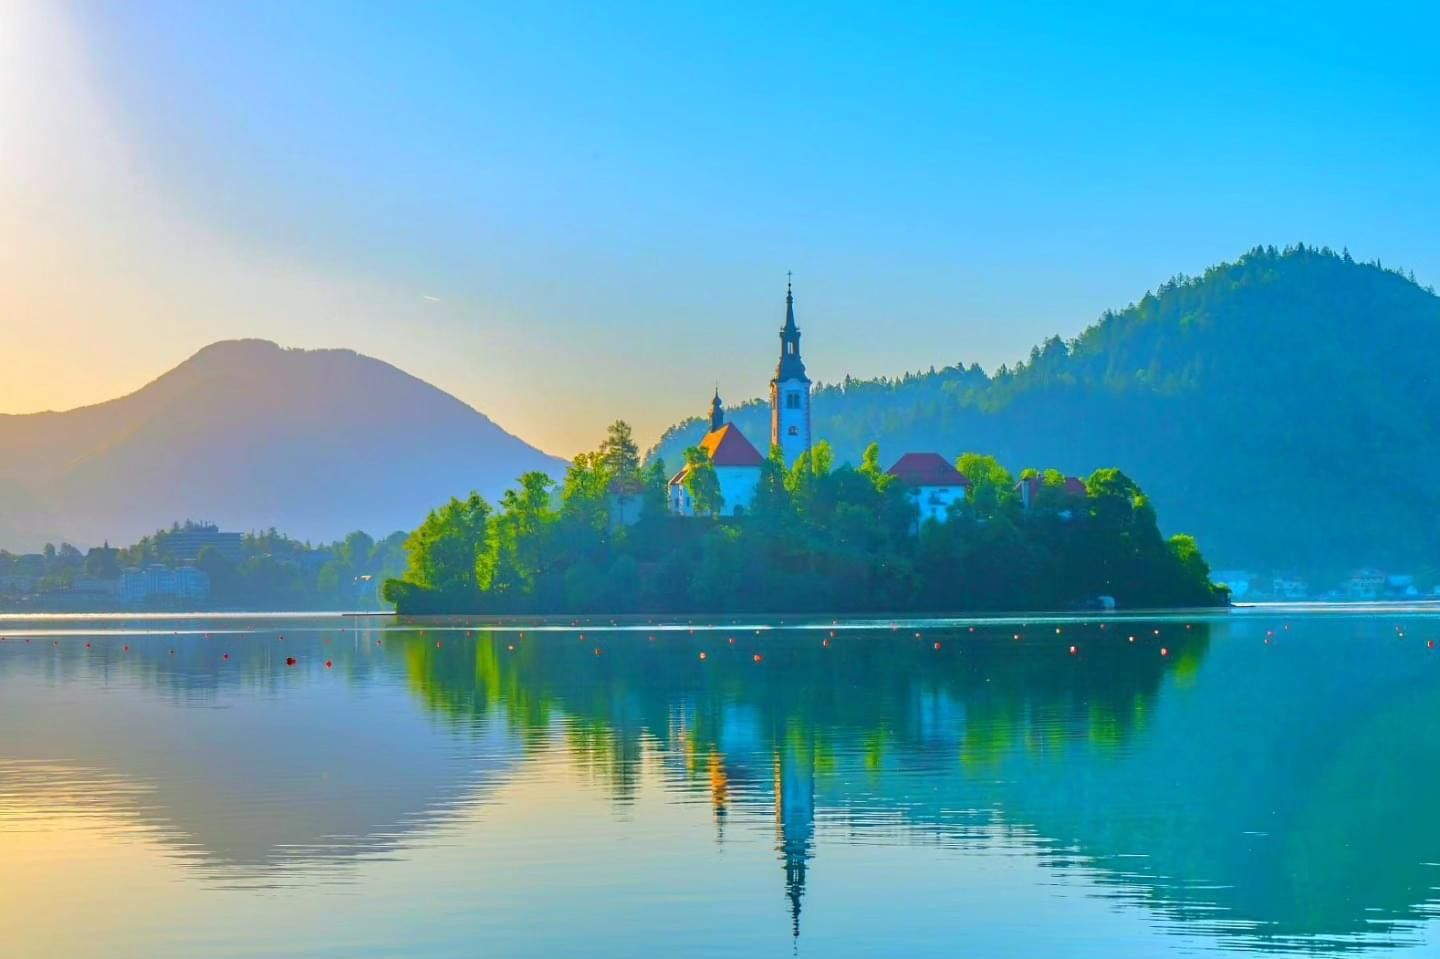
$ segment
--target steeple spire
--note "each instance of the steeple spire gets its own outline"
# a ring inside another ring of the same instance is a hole
[[[711,432],[720,429],[724,422],[724,413],[723,402],[718,393],[718,382],[716,385],[711,407],[710,428]]]
[[[794,333],[798,339],[798,329],[795,322],[793,303],[793,296],[792,273],[787,270],[786,316],[784,330],[787,333]]]
[[[786,312],[784,324],[780,332],[781,352],[775,378],[777,381],[794,380],[809,383],[800,354],[800,332],[795,319],[793,289],[789,272],[787,274]]]

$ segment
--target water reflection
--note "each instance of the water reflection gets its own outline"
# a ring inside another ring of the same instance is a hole
[[[474,629],[460,622],[412,628],[308,621],[167,634],[10,635],[0,647],[0,721],[28,732],[0,744],[0,834],[97,800],[123,805],[200,877],[227,887],[346,881],[348,862],[420,857],[455,815],[550,763],[601,789],[650,857],[678,839],[640,801],[653,783],[671,805],[707,805],[716,844],[753,843],[755,823],[772,820],[773,896],[783,898],[790,936],[805,941],[813,883],[846,846],[954,850],[948,870],[965,870],[968,856],[1022,856],[1040,864],[1053,883],[1079,886],[1180,933],[1239,950],[1349,951],[1422,944],[1440,898],[1440,826],[1430,809],[1440,771],[1440,653],[1424,646],[1440,622],[1421,618],[1403,635],[1388,620],[1313,617],[968,624],[616,627],[601,623]],[[566,816],[568,793],[551,789],[557,818]],[[1033,915],[1044,922],[1047,905],[1037,889]]]

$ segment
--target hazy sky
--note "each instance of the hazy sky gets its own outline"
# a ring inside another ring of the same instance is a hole
[[[646,443],[675,418],[704,411],[714,382],[730,400],[763,394],[777,354],[786,270],[792,270],[810,375],[827,381],[963,362],[1012,362],[1049,333],[1071,334],[1177,272],[1195,272],[1258,243],[1326,243],[1440,281],[1440,16],[1433,5],[1177,4],[935,7],[671,4],[602,11],[599,4],[121,3],[0,0],[0,412],[72,407],[129,392],[215,339],[258,335],[291,346],[347,346],[387,360],[454,393],[544,449],[565,455],[594,444],[611,418],[631,419]]]

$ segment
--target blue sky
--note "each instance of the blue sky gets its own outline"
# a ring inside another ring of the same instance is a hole
[[[349,346],[391,361],[453,392],[544,448],[564,455],[593,444],[610,418],[629,418],[646,440],[677,417],[703,412],[713,383],[733,399],[762,394],[774,361],[786,270],[793,270],[808,366],[816,379],[889,374],[962,360],[998,366],[1053,332],[1068,335],[1179,271],[1193,273],[1258,243],[1328,243],[1440,282],[1439,14],[1421,5],[808,6],[146,3],[57,5],[13,1],[8,104],[28,153],[0,181],[25,202],[3,233],[45,235],[6,267],[20,287],[23,374],[0,389],[0,411],[72,406],[129,390],[215,338],[258,335],[296,346]],[[78,335],[104,348],[88,368],[68,347]]]

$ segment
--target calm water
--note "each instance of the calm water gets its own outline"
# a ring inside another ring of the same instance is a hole
[[[385,619],[0,620],[0,955],[19,956],[887,956],[1440,955],[1440,647],[1440,614],[1250,611],[1205,618],[810,624],[611,628],[608,622],[472,630],[462,623],[404,629]]]

